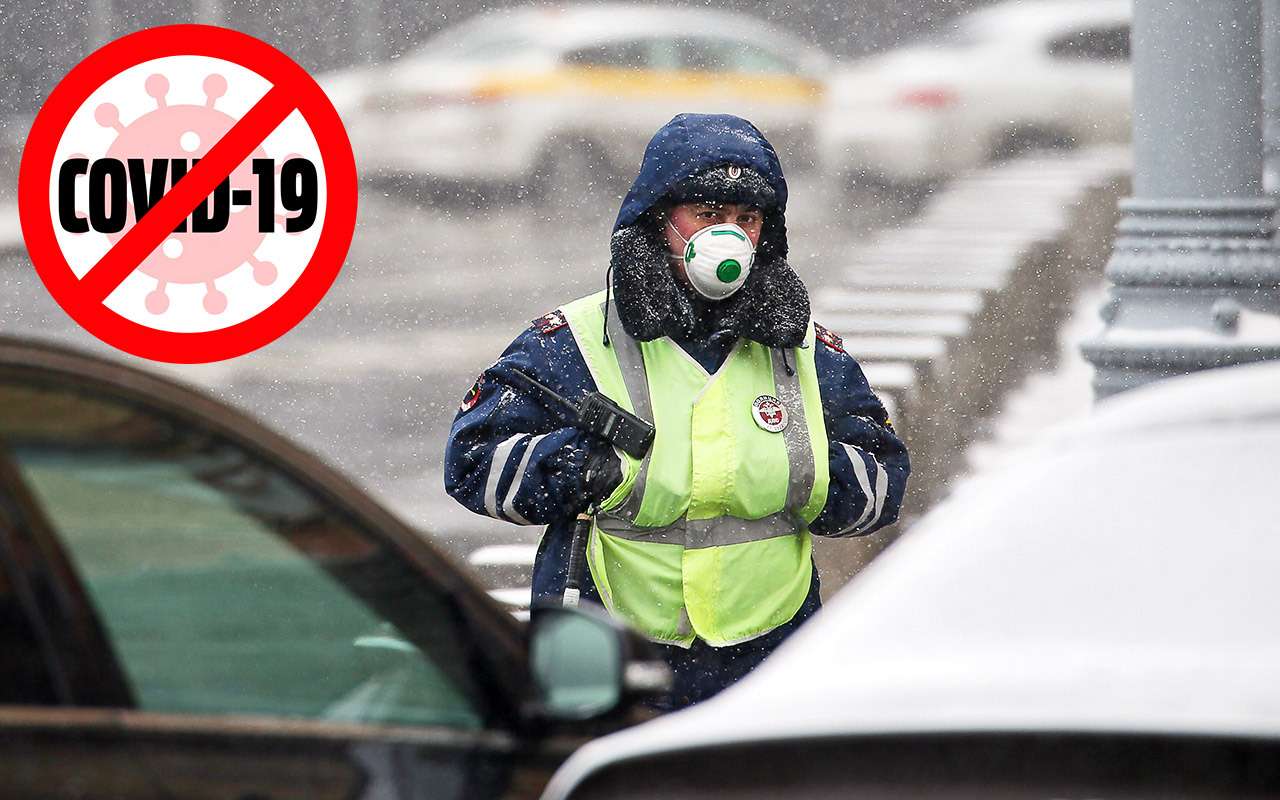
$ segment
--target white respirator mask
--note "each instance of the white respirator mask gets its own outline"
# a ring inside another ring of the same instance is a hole
[[[686,240],[668,218],[667,223],[685,245],[682,257],[688,279],[697,293],[708,300],[719,301],[728,298],[740,289],[749,276],[756,252],[746,232],[738,225],[731,223],[716,224],[700,229]]]

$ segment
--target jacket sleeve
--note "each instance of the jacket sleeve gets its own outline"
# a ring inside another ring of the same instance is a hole
[[[906,447],[893,429],[883,405],[871,389],[857,362],[843,350],[837,337],[835,346],[820,341],[815,343],[815,356],[829,444],[830,481],[826,505],[810,525],[811,533],[835,537],[866,535],[896,522],[905,492],[910,466]]]
[[[574,514],[587,503],[583,479],[584,463],[593,448],[600,447],[591,436],[569,425],[569,419],[527,390],[510,385],[511,370],[518,369],[575,402],[595,387],[567,327],[549,333],[535,327],[518,336],[494,365],[485,370],[463,400],[452,427],[446,448],[444,479],[447,493],[473,512],[520,524],[546,524]]]

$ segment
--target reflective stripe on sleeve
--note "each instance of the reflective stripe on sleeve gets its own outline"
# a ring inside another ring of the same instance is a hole
[[[887,473],[883,466],[878,460],[871,456],[872,460],[876,467],[877,471],[874,500],[874,514],[862,528],[873,528],[881,516],[887,496]]]
[[[528,520],[514,508],[514,500],[520,488],[527,473],[528,465],[535,449],[545,437],[545,433],[532,438],[526,448],[516,472],[513,476],[509,487],[498,509],[507,514],[513,521],[523,525],[535,524]]]
[[[510,458],[513,449],[521,439],[528,438],[528,434],[517,434],[501,442],[494,450],[486,485],[485,496],[485,510],[492,517],[500,519],[508,519],[501,512],[498,506],[497,490],[500,479]]]
[[[839,442],[850,462],[865,499],[863,510],[860,516],[849,526],[833,535],[839,536],[853,533],[860,529],[873,513],[878,520],[879,514],[876,507],[877,492],[872,488],[872,481],[861,453],[858,449],[848,444]],[[879,468],[876,479],[878,489],[882,488],[881,483],[887,485],[883,475],[883,469]],[[879,506],[883,505],[882,499]],[[876,466],[880,467],[877,461]]]

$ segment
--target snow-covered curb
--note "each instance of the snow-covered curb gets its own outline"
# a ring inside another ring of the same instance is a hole
[[[1099,282],[1109,253],[1118,197],[1124,192],[1129,170],[1129,149],[1111,146],[1064,153],[1038,153],[963,175],[940,189],[907,225],[881,231],[850,257],[842,284],[814,293],[814,317],[844,336],[850,352],[862,364],[874,388],[886,401],[912,452],[913,474],[904,520],[908,521],[946,493],[951,480],[966,470],[965,449],[981,435],[1006,396],[1026,375],[1051,367],[1057,360],[1059,328],[1082,284]],[[853,548],[846,542],[818,542],[819,563],[834,590],[893,538],[891,534]]]

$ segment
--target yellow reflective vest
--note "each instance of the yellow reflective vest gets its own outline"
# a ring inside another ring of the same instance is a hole
[[[562,310],[598,389],[631,412],[654,423],[657,435],[649,454],[641,461],[622,453],[624,480],[603,503],[588,543],[587,562],[603,602],[610,611],[656,641],[688,647],[697,637],[716,647],[751,640],[789,621],[804,603],[812,579],[811,538],[807,527],[825,505],[829,482],[827,441],[813,351],[814,329],[811,322],[803,346],[786,353],[740,338],[718,371],[711,374],[668,337],[639,343],[626,334],[614,313],[609,314],[609,344],[604,344],[605,297],[603,292],[569,303]]]

